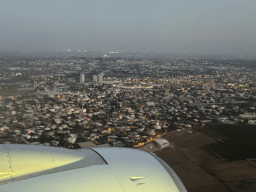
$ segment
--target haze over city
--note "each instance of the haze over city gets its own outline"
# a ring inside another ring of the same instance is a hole
[[[122,52],[130,52],[136,54],[150,52],[195,55],[252,55],[255,51],[255,45],[256,39],[254,33],[256,29],[255,20],[255,1],[249,0],[240,1],[236,0],[208,1],[210,0],[175,0],[171,1],[163,0],[159,1],[147,0],[126,0],[120,1],[116,0],[104,1],[100,0],[90,1],[84,1],[80,0],[74,1],[51,1],[14,0],[10,1],[5,1],[0,8],[0,16],[1,20],[0,27],[0,52],[33,52],[58,51],[65,52],[69,50],[82,52],[95,51]]]
[[[0,191],[21,192],[89,191],[142,192],[160,191],[193,192],[215,191],[228,192],[256,192],[256,57],[255,53],[256,37],[255,0],[159,0],[123,0],[63,1],[2,0],[0,10]]]

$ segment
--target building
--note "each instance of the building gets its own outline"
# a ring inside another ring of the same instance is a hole
[[[103,79],[103,75],[101,74],[99,74],[98,77],[98,83],[102,83]]]
[[[256,119],[256,115],[254,114],[240,114],[239,117],[243,119]]]
[[[97,75],[93,75],[93,81],[96,82],[97,82]]]
[[[74,144],[76,142],[77,136],[78,135],[72,134],[71,133],[69,139],[68,137],[68,142]]]
[[[80,83],[84,83],[84,74],[80,74]]]
[[[154,143],[161,149],[169,146],[169,142],[165,139],[156,139],[158,140],[154,140]]]

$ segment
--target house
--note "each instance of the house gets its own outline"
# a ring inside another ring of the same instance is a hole
[[[169,142],[165,139],[159,139],[152,141],[161,149],[169,146]]]

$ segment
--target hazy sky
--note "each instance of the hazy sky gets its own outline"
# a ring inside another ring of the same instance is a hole
[[[0,51],[13,51],[32,50],[36,51],[55,50],[59,50],[64,51],[69,49],[73,50],[102,51],[152,52],[163,52],[191,54],[203,54],[207,55],[216,54],[238,54],[238,55],[255,53],[256,47],[256,0],[250,0],[137,0],[44,0],[1,0],[0,13]]]

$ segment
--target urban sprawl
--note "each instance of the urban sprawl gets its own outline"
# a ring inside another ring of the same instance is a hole
[[[70,148],[79,148],[79,143],[88,142],[97,145],[106,145],[120,147],[140,147],[170,131],[195,130],[209,123],[222,124],[256,124],[255,103],[256,105],[255,69],[250,61],[244,60],[168,59],[146,59],[94,58],[70,57],[72,58],[24,59],[15,59],[1,58],[0,63],[0,143],[15,143],[32,144]]]

